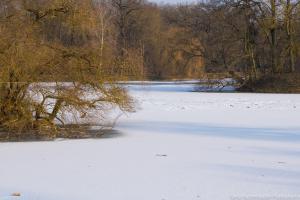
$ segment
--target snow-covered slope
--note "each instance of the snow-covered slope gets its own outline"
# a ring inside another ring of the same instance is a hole
[[[150,85],[136,86],[129,86],[132,94],[139,101],[137,112],[122,117],[115,130],[105,138],[101,139],[71,140],[61,140],[50,142],[0,143],[0,200],[12,199],[33,200],[184,200],[202,199],[207,200],[244,199],[261,199],[265,198],[282,199],[300,199],[300,95],[219,93],[204,93],[188,92],[193,89],[191,84],[182,86],[178,85],[161,85],[154,89]],[[9,197],[13,192],[21,192],[21,197]]]

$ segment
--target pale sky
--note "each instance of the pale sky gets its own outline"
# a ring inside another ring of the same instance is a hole
[[[153,1],[151,2],[162,3],[167,3],[171,4],[184,3],[190,2],[194,2],[197,0],[149,0],[150,2]]]

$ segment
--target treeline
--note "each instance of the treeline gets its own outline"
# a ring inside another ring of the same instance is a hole
[[[6,36],[15,37],[15,34],[26,34],[26,30],[32,28],[30,23],[34,23],[35,28],[39,28],[39,33],[35,32],[36,36],[52,47],[58,44],[60,44],[78,53],[71,52],[68,56],[72,57],[81,58],[81,61],[88,66],[93,73],[94,68],[100,70],[103,76],[114,77],[118,79],[158,79],[198,77],[202,69],[202,58],[188,54],[181,49],[189,48],[190,44],[185,44],[183,40],[187,36],[183,27],[173,23],[173,19],[177,14],[177,7],[167,6],[159,6],[152,3],[140,0],[54,0],[3,0],[0,4],[0,13],[2,18],[2,22],[7,21],[14,27],[11,32],[7,32]],[[40,63],[40,68],[36,69],[40,71],[41,79],[50,81],[54,78],[68,81],[72,80],[71,76],[72,72],[75,77],[77,73],[66,65],[59,66],[52,63]],[[16,15],[22,15],[22,26],[19,26],[16,20],[12,22],[11,16],[16,17]]]
[[[206,71],[215,72],[221,71],[236,72],[241,72],[246,80],[256,80],[262,77],[272,75],[288,73],[294,73],[299,68],[300,62],[299,50],[300,46],[300,10],[299,1],[287,0],[220,0],[206,3],[200,3],[193,5],[178,6],[176,10],[178,16],[173,19],[175,24],[181,27],[185,30],[185,43],[190,44],[190,48],[183,51],[192,56],[199,56],[203,58]]]
[[[106,51],[114,52],[119,61],[114,70],[127,69],[127,75],[140,75],[144,78],[156,79],[181,78],[198,78],[204,73],[220,73],[227,74],[244,81],[254,81],[267,76],[276,76],[280,74],[293,74],[299,69],[300,61],[299,51],[300,45],[300,1],[286,0],[214,0],[190,4],[174,5],[157,5],[146,1],[136,0],[113,0],[109,1],[98,1],[103,24],[107,24],[104,36],[104,43],[108,35],[116,37],[110,39],[116,43],[109,46],[117,50],[110,50],[106,44]]]
[[[299,1],[289,0],[214,0],[190,4],[168,5],[159,5],[143,0],[57,0],[53,1],[41,0],[3,0],[0,4],[0,12],[2,16],[8,17],[13,10],[21,10],[33,19],[40,23],[41,33],[45,41],[53,43],[60,42],[66,46],[79,47],[94,42],[93,47],[97,52],[90,53],[86,52],[86,63],[92,68],[99,68],[107,76],[116,76],[120,79],[160,79],[183,78],[199,78],[204,72],[237,74],[243,78],[254,80],[267,74],[292,73],[296,71],[299,65],[300,27],[300,10]],[[61,74],[69,74],[71,69],[60,67]],[[47,80],[49,72],[41,67],[41,72]],[[91,60],[99,60],[96,65],[91,64]],[[70,9],[78,4],[78,8]],[[97,44],[92,40],[97,38]]]
[[[200,77],[203,72],[218,73],[225,73],[245,81],[254,81],[267,76],[276,76],[280,74],[294,74],[300,67],[300,58],[299,54],[300,42],[300,1],[286,0],[228,0],[208,1],[200,3],[170,6],[164,5],[159,6],[145,2],[113,0],[113,8],[117,8],[118,14],[117,29],[119,33],[119,49],[123,49],[128,55],[136,49],[140,49],[143,66],[151,77],[157,77],[161,78],[168,77]]]

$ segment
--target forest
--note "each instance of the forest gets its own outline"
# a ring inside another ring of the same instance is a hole
[[[125,111],[130,111],[134,109],[133,101],[126,91],[116,82],[127,80],[161,80],[215,78],[232,78],[240,84],[240,91],[299,92],[300,84],[298,73],[300,69],[300,10],[299,1],[287,0],[216,0],[194,3],[185,3],[174,5],[158,4],[143,0],[1,0],[0,8],[0,126],[9,131],[33,130],[54,137],[53,130],[57,130],[57,122],[65,126],[67,112],[72,112],[75,119],[86,117],[91,109],[99,110],[104,117],[107,104],[114,105]],[[81,98],[92,92],[100,95],[87,98]]]
[[[60,43],[66,48],[76,48],[82,52],[88,49],[89,53],[86,52],[85,61],[90,68],[101,68],[102,74],[117,75],[125,79],[171,79],[198,78],[205,73],[230,73],[239,72],[241,77],[253,80],[265,75],[287,73],[294,73],[299,65],[300,10],[298,1],[285,0],[216,0],[205,2],[172,5],[164,4],[157,4],[142,0],[86,0],[82,1],[72,0],[57,0],[53,1],[41,0],[2,0],[0,6],[2,32],[8,38],[9,32],[4,33],[6,23],[10,23],[10,29],[20,30],[22,25],[29,29],[34,27],[40,29],[36,34],[40,37],[39,40],[52,45]],[[71,72],[67,67],[61,67],[61,79],[69,79],[65,76]],[[51,79],[45,69],[40,68],[40,78]],[[49,71],[54,64],[47,62]],[[22,19],[16,16],[23,15]],[[2,48],[7,48],[4,44]]]

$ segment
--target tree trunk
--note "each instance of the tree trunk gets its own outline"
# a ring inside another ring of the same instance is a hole
[[[295,43],[293,35],[292,17],[292,13],[291,0],[286,0],[285,21],[285,27],[287,36],[288,44],[288,56],[289,61],[288,72],[294,72],[295,70],[295,60],[296,56],[295,47]]]
[[[255,28],[251,21],[251,8],[250,1],[248,0],[246,0],[245,22],[246,22],[245,41],[245,52],[247,56],[248,60],[247,65],[249,75],[249,79],[252,81],[256,79],[257,77],[257,72],[256,67],[257,69],[255,54],[255,33],[254,35],[255,29],[254,31]]]
[[[277,16],[276,4],[276,0],[270,0],[271,8],[271,21],[270,34],[271,40],[270,38],[271,58],[271,66],[273,73],[278,73],[279,71],[278,66],[276,53],[277,39],[277,32],[276,34],[277,25],[276,14]]]

